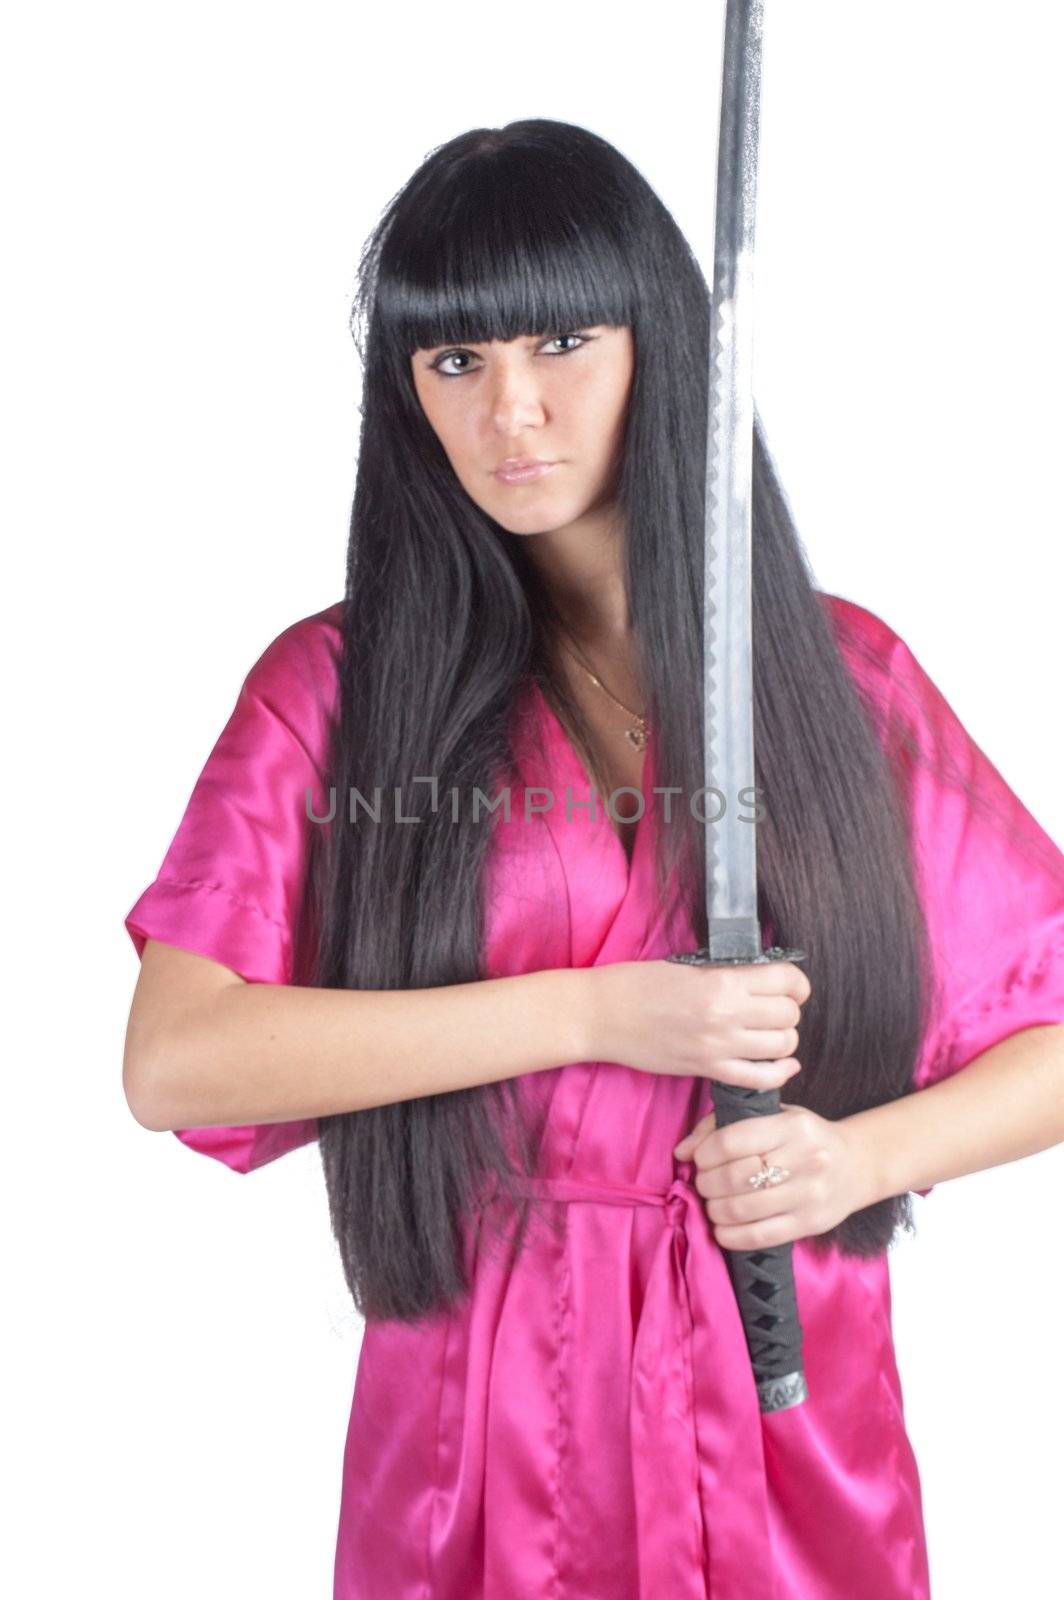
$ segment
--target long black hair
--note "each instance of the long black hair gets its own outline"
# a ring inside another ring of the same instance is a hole
[[[482,874],[492,832],[470,814],[455,818],[414,775],[436,774],[440,793],[490,793],[512,768],[511,717],[521,687],[537,680],[592,749],[578,709],[547,666],[556,611],[521,543],[466,495],[417,399],[409,364],[416,348],[562,333],[601,324],[632,329],[636,362],[616,480],[630,621],[655,743],[656,782],[692,796],[702,786],[701,627],[709,288],[678,225],[637,169],[607,141],[577,125],[534,119],[464,133],[431,152],[381,216],[362,255],[351,325],[364,369],[359,459],[350,528],[339,703],[330,777],[340,796],[340,821],[318,829],[312,874],[317,947],[310,982],[335,988],[409,989],[469,982],[485,976]],[[787,1086],[787,1100],[837,1119],[913,1091],[912,1073],[929,1014],[931,965],[900,794],[812,577],[757,420],[752,509],[757,781],[770,799],[758,833],[759,910],[781,944],[804,948],[812,993],[801,1018],[801,1074]],[[333,1224],[348,1285],[363,1316],[416,1320],[467,1292],[461,1225],[479,1205],[486,1175],[526,1218],[510,1180],[534,1171],[540,1130],[522,1121],[517,1079],[321,1118],[318,1134]],[[685,822],[658,829],[658,888],[681,894],[701,943],[705,943],[704,825],[684,807]],[[909,1194],[876,1201],[810,1242],[865,1257],[886,1249],[899,1226],[913,1229]],[[347,825],[345,797],[378,786],[421,821]]]

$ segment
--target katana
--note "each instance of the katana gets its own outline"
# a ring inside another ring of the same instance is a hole
[[[727,0],[717,166],[714,266],[710,330],[706,473],[703,616],[703,677],[706,894],[708,945],[667,959],[699,965],[728,965],[804,959],[801,949],[762,948],[757,903],[756,824],[737,815],[739,791],[754,788],[751,532],[754,409],[752,386],[752,307],[763,17],[763,0]],[[761,1412],[785,1409],[807,1399],[792,1264],[792,1244],[763,1249],[724,1251],[743,1323]],[[780,1091],[749,1089],[711,1080],[716,1125],[780,1112]],[[709,821],[709,794],[722,795],[724,808],[720,819]]]

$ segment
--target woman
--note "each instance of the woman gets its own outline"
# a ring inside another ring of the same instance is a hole
[[[1064,859],[971,739],[897,634],[869,610],[815,589],[758,426],[753,506],[760,897],[765,942],[802,947],[808,960],[716,970],[663,959],[704,942],[700,618],[709,293],[687,242],[639,172],[606,142],[579,127],[537,119],[464,134],[432,153],[384,212],[363,256],[355,328],[366,379],[344,601],[289,626],[253,665],[160,870],[125,922],[143,962],[126,1045],[125,1088],[137,1118],[245,1172],[317,1137],[344,1271],[365,1325],[344,1464],[334,1590],[344,1600],[595,1595],[596,1600],[902,1600],[929,1593],[918,1474],[907,1436],[891,1335],[887,1245],[912,1220],[910,1188],[957,1169],[928,1089],[1023,1029],[1037,1029],[1042,1074],[1064,1022]],[[792,1241],[809,1400],[761,1415],[723,1250]],[[714,1130],[710,1079],[788,1090],[780,1116]],[[750,1189],[767,1162],[784,1168],[782,1184]]]

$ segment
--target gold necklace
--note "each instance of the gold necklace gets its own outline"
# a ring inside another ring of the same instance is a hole
[[[594,684],[616,705],[634,720],[635,725],[625,729],[625,736],[630,744],[637,750],[645,750],[650,731],[646,717],[639,714],[619,701],[605,686],[589,666],[584,658],[566,644],[563,637],[562,644],[582,667]]]

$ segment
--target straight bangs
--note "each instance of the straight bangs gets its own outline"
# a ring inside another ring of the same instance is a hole
[[[443,177],[438,169],[424,193],[410,192],[381,242],[373,309],[381,345],[404,364],[415,350],[449,344],[509,341],[522,336],[556,335],[589,325],[634,326],[641,297],[632,266],[630,200],[598,187],[594,165],[574,160],[571,172],[559,173],[546,168],[542,156],[520,142],[501,142],[493,149],[489,131],[481,145],[452,160]]]

